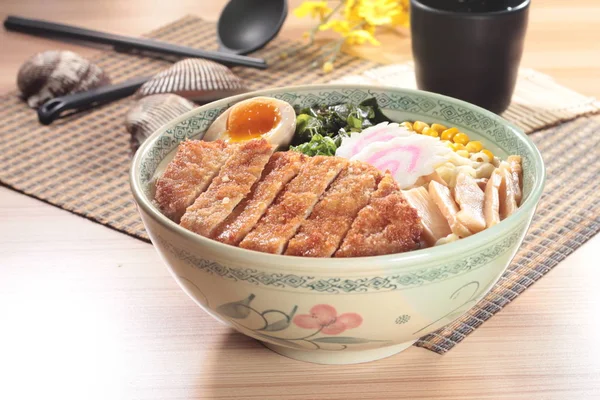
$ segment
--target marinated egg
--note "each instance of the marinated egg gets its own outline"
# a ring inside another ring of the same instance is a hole
[[[238,103],[228,109],[216,119],[207,131],[203,139],[209,141],[221,139],[227,142],[241,142],[263,137],[274,145],[281,147],[287,147],[292,140],[296,126],[296,116],[293,108],[288,102],[266,97],[255,97]]]

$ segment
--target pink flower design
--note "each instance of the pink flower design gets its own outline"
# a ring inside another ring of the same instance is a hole
[[[310,308],[310,314],[302,314],[294,317],[293,322],[299,327],[307,329],[320,329],[320,332],[330,335],[336,335],[341,333],[348,329],[356,328],[362,324],[362,317],[356,313],[345,313],[338,316],[335,308],[329,305],[324,304],[320,304]]]

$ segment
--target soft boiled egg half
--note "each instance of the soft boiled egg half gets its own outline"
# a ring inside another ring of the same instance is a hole
[[[267,97],[255,97],[235,104],[220,115],[211,125],[202,140],[211,141],[220,139],[229,142],[241,142],[262,137],[277,147],[287,147],[291,141],[295,132],[296,124],[296,115],[292,106],[287,102]]]

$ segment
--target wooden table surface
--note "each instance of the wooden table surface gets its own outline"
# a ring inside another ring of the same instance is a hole
[[[394,357],[369,364],[346,366],[320,366],[289,360],[264,349],[260,344],[228,329],[201,311],[176,285],[150,245],[5,188],[0,188],[0,399],[273,399],[600,399],[600,299],[599,236],[590,241],[444,357],[414,347]],[[583,93],[600,97],[600,2],[596,0],[534,0],[532,6],[526,49],[522,65],[550,74],[560,82]],[[180,0],[160,1],[1,0],[0,17],[10,14],[47,19],[125,34],[137,35],[190,13],[215,20],[225,1]],[[13,33],[0,32],[0,91],[12,89],[19,64],[32,53],[53,48],[72,49],[89,56],[94,50]],[[386,63],[410,59],[410,40],[403,36],[386,34],[383,48],[366,48],[359,51]],[[309,22],[289,16],[281,35],[298,38]]]

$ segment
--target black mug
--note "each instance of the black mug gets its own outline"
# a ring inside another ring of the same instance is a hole
[[[439,93],[467,101],[499,114],[508,108],[517,79],[527,24],[530,0],[411,0],[411,21],[412,45],[416,78],[419,89]]]

